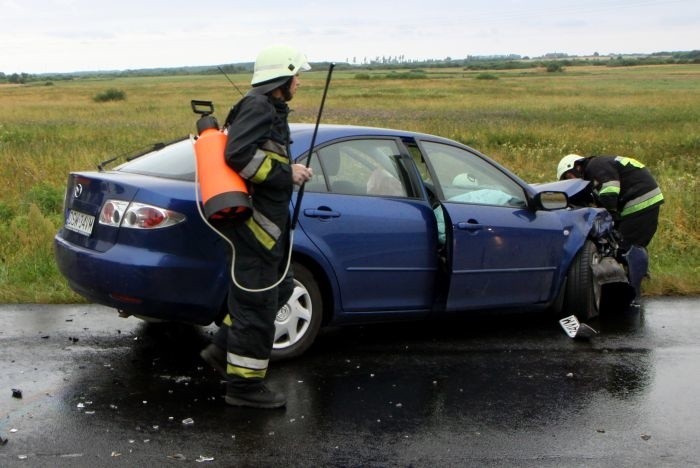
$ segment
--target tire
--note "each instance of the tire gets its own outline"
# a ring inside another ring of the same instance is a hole
[[[562,315],[576,315],[579,320],[584,322],[596,317],[599,313],[600,308],[601,288],[594,279],[593,273],[591,265],[599,261],[599,256],[595,244],[588,239],[576,256],[569,269],[565,287]]]
[[[320,289],[313,275],[307,268],[300,264],[293,264],[295,288],[291,298],[278,312],[275,323],[276,328],[271,359],[276,360],[289,359],[303,354],[313,343],[319,331],[323,316],[323,307]]]

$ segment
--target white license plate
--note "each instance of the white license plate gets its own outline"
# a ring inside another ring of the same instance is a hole
[[[90,215],[85,214],[74,210],[70,210],[68,217],[65,224],[66,228],[75,232],[88,236],[90,236],[94,225],[95,217]]]
[[[575,315],[570,316],[565,318],[562,318],[559,322],[562,327],[569,337],[575,338],[580,327],[580,323]]]

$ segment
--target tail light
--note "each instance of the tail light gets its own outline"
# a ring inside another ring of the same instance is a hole
[[[172,226],[185,220],[186,217],[182,214],[176,212],[151,205],[139,203],[116,200],[107,200],[104,204],[100,213],[99,220],[99,224],[117,227],[140,229],[157,229]]]

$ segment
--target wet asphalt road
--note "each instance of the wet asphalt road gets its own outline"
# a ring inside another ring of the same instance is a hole
[[[592,323],[602,332],[589,343],[570,340],[555,321],[536,314],[395,325],[377,325],[324,332],[307,356],[288,362],[272,364],[269,384],[288,393],[286,410],[252,410],[227,407],[222,400],[223,386],[215,373],[198,360],[198,352],[208,341],[212,328],[149,325],[136,319],[120,319],[113,310],[96,306],[0,306],[0,363],[0,438],[0,466],[304,466],[700,466],[700,342],[699,299],[647,299],[642,313],[623,314]],[[21,390],[22,398],[13,398],[12,389]]]

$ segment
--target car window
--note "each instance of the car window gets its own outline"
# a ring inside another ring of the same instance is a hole
[[[521,207],[525,206],[525,195],[523,189],[514,181],[499,169],[480,157],[464,149],[445,144],[423,141],[422,146],[430,161],[438,183],[442,189],[446,201],[490,205]]]
[[[133,160],[116,167],[115,170],[125,172],[142,174],[182,180],[194,181],[195,175],[195,163],[193,147],[189,138],[167,146],[160,150],[148,153]]]
[[[312,154],[310,166],[313,172],[313,176],[311,180],[304,183],[304,190],[310,192],[328,192],[328,188],[324,174],[324,172],[320,164],[318,151],[316,151]],[[305,157],[297,161],[298,163],[306,165],[307,158]],[[298,190],[299,186],[295,186],[295,190]]]
[[[332,144],[322,148],[315,153],[311,165],[314,172],[314,177],[304,190],[320,192],[328,191],[339,194],[389,196],[406,197],[408,192],[406,182],[401,175],[400,162],[400,150],[394,140],[372,139],[364,140],[350,140]]]

